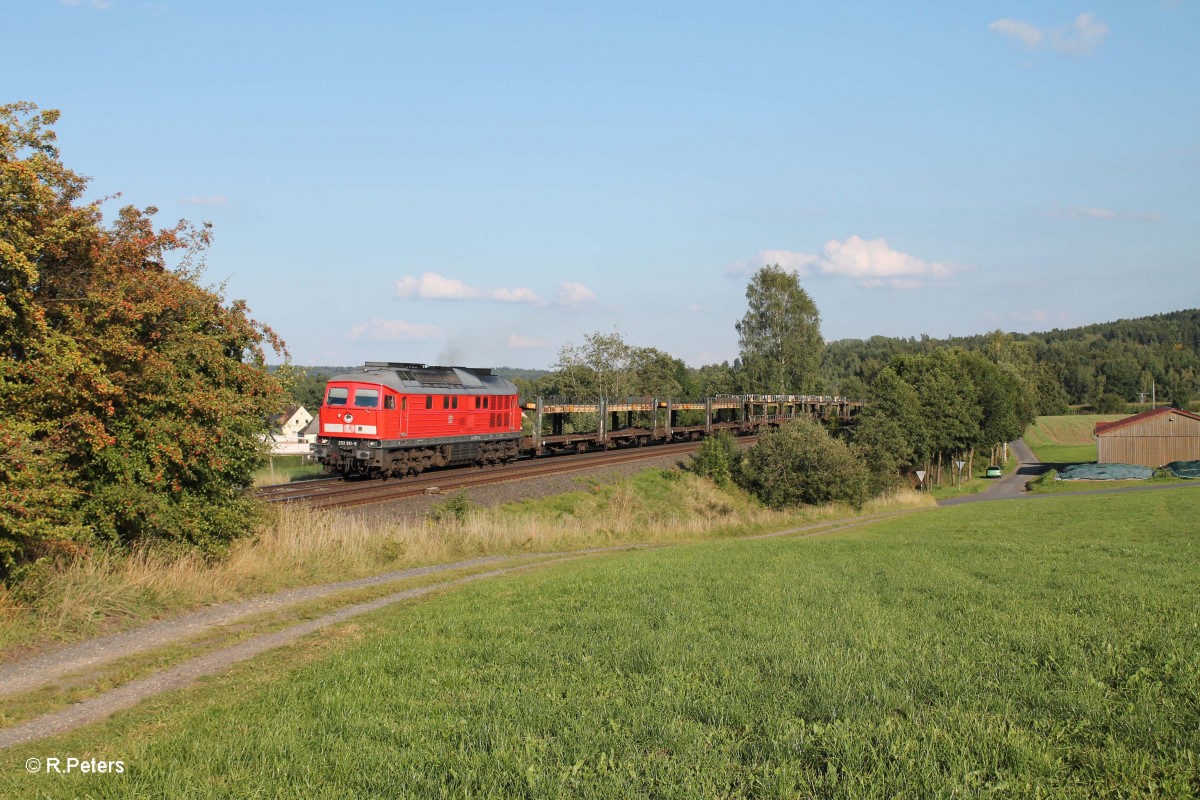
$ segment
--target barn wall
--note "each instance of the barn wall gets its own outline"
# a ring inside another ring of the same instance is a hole
[[[1166,414],[1109,432],[1101,433],[1098,438],[1098,461],[1105,463],[1131,463],[1156,468],[1173,461],[1188,460],[1200,460],[1200,421],[1176,414]]]

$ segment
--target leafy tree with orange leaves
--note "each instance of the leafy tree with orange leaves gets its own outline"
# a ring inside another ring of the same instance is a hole
[[[249,529],[256,506],[241,490],[263,459],[266,419],[284,403],[282,389],[264,368],[266,351],[284,352],[282,343],[268,327],[254,321],[241,301],[228,302],[220,290],[200,284],[211,230],[183,223],[157,230],[151,221],[156,209],[122,208],[111,226],[105,224],[100,204],[81,201],[87,181],[60,162],[53,129],[59,113],[19,103],[0,107],[0,573],[38,556],[77,551],[94,543],[170,542],[212,553]]]

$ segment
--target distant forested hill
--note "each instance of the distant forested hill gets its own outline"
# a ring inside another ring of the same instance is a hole
[[[1145,391],[1147,401],[1153,385],[1159,400],[1183,405],[1200,395],[1200,308],[1133,319],[1027,334],[1005,334],[1000,332],[939,340],[926,337],[905,339],[881,337],[830,342],[825,350],[821,373],[830,390],[851,394],[863,394],[876,373],[895,355],[926,353],[945,345],[974,351],[1002,347],[1019,349],[1040,389],[1040,409],[1044,414],[1060,410],[1067,404],[1099,404],[1105,396],[1135,403]]]

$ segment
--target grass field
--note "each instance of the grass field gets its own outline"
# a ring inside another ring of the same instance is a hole
[[[6,752],[0,796],[543,797],[1195,797],[1200,791],[1200,573],[1198,567],[1200,492],[1166,491],[959,506],[824,538],[710,542],[573,562],[380,612],[240,667],[195,689],[160,698],[90,729]],[[125,776],[25,775],[25,758],[50,754],[125,760]]]
[[[1038,417],[1023,438],[1041,462],[1049,464],[1096,462],[1098,450],[1092,433],[1097,422],[1119,420],[1127,415],[1084,415],[1047,416]]]

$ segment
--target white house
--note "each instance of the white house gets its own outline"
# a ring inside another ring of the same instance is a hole
[[[302,406],[292,406],[285,409],[284,413],[275,419],[275,424],[280,428],[280,434],[276,439],[301,441],[302,432],[313,420],[313,416]]]

